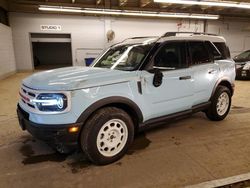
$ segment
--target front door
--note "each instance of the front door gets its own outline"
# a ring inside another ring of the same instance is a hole
[[[145,120],[153,118],[187,110],[192,107],[193,93],[193,88],[192,69],[187,66],[186,46],[185,42],[180,42],[168,42],[162,45],[154,57],[152,63],[151,68],[154,68],[154,71],[141,71],[141,77],[143,94],[142,94],[145,102],[148,106],[149,115],[145,117]],[[161,84],[158,87],[153,84],[155,74],[155,70],[160,71],[163,75]]]

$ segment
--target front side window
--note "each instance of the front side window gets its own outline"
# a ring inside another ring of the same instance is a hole
[[[183,42],[169,42],[165,44],[164,44],[157,53],[154,59],[154,67],[157,67],[162,68],[167,70],[171,70],[181,68],[183,68],[187,66],[186,59],[186,50],[185,43]]]
[[[209,54],[206,47],[205,48],[205,43],[201,41],[191,41],[193,42],[189,42],[190,55],[192,60],[192,64],[195,65],[199,64],[208,63],[211,61],[210,58]]]
[[[122,45],[111,48],[95,63],[94,63],[93,67],[98,67],[103,68],[114,69],[119,70],[130,71],[134,70],[140,65],[152,46],[152,44],[147,44],[149,45]]]

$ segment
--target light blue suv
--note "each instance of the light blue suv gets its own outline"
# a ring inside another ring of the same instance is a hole
[[[230,58],[230,54],[223,38],[219,36],[200,33],[179,33],[171,32],[159,37],[141,37],[131,38],[112,46],[98,58],[94,62],[91,67],[73,67],[63,68],[37,73],[23,80],[20,91],[20,98],[17,110],[20,124],[23,130],[27,130],[34,136],[47,142],[60,152],[66,152],[74,148],[81,148],[92,162],[101,165],[116,161],[124,155],[133,141],[135,133],[146,128],[165,123],[169,120],[192,114],[199,111],[205,112],[208,118],[216,121],[223,120],[227,115],[230,109],[232,95],[234,91],[235,67],[234,61]]]

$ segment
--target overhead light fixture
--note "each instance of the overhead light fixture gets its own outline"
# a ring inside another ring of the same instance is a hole
[[[250,3],[239,2],[229,1],[205,1],[187,0],[154,0],[154,2],[159,3],[168,3],[175,4],[192,5],[210,6],[224,7],[231,8],[235,8],[250,9]]]
[[[97,9],[87,8],[83,9],[78,7],[68,7],[56,6],[52,6],[40,5],[38,10],[44,11],[63,12],[78,13],[82,13],[100,15],[108,15],[127,16],[138,16],[142,17],[161,18],[183,18],[202,19],[219,19],[219,15],[203,14],[199,14],[179,13],[175,13],[159,12],[139,11],[118,10],[112,9]]]

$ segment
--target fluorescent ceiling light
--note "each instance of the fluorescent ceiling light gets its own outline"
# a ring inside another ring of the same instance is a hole
[[[250,9],[250,3],[239,2],[227,1],[205,1],[187,0],[154,0],[154,2],[159,3],[168,3],[175,4],[192,5],[210,6],[226,7],[231,8],[235,8]]]
[[[87,8],[83,9],[78,7],[68,7],[54,6],[50,6],[40,5],[38,10],[45,11],[50,11],[63,12],[78,13],[82,13],[100,15],[108,15],[127,16],[134,16],[147,17],[166,18],[184,18],[203,19],[219,19],[219,15],[202,14],[198,14],[178,13],[173,13],[159,12],[139,11],[118,10],[108,9],[97,9]]]

